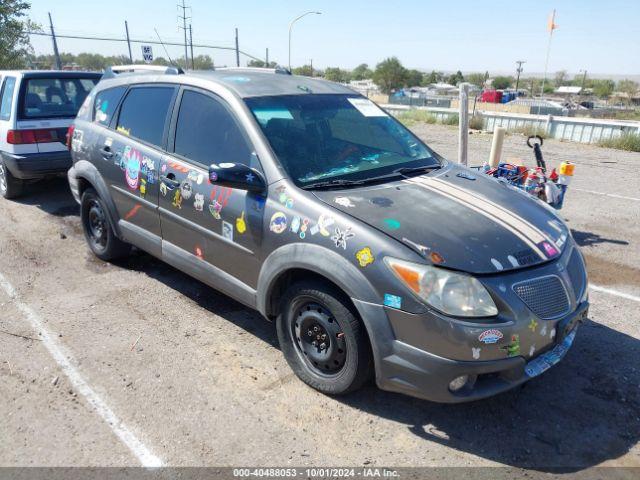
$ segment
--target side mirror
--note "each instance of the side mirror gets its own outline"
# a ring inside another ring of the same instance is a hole
[[[217,185],[259,193],[265,192],[266,184],[265,180],[260,172],[244,164],[238,163],[222,163],[209,165],[209,179],[211,184]]]

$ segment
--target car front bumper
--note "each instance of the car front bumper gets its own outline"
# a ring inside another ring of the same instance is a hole
[[[509,390],[533,378],[560,361],[564,357],[571,345],[579,324],[587,318],[589,303],[584,302],[572,313],[556,323],[557,334],[554,342],[536,355],[527,359],[522,355],[487,361],[457,360],[436,355],[396,339],[390,326],[386,307],[361,302],[353,300],[361,315],[368,315],[366,323],[371,331],[371,325],[376,325],[371,333],[376,371],[376,382],[379,388],[441,403],[459,403],[483,399]],[[455,391],[450,390],[449,385],[451,381],[460,376],[468,376],[471,380],[459,390]]]
[[[72,166],[71,156],[69,151],[65,150],[63,151],[26,154],[19,155],[6,152],[1,152],[4,163],[11,174],[16,178],[25,180],[32,179],[37,179],[53,175],[64,173]]]

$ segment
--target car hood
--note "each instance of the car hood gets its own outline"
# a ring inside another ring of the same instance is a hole
[[[568,229],[555,213],[543,203],[524,192],[476,171],[450,164],[434,172],[370,187],[340,190],[320,190],[313,193],[321,200],[335,208],[358,219],[383,232],[419,253],[429,262],[465,272],[481,274],[518,269],[544,263],[560,255],[569,235]]]

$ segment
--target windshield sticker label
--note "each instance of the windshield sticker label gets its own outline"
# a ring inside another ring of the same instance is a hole
[[[360,267],[365,267],[371,264],[376,260],[372,253],[370,247],[364,247],[364,248],[356,252],[356,259],[358,260]]]
[[[381,109],[371,101],[365,98],[349,98],[347,99],[364,117],[387,117],[388,115]]]
[[[399,296],[391,294],[386,293],[384,296],[384,305],[390,307],[398,309],[401,309],[402,302],[402,298]]]
[[[503,338],[503,334],[499,330],[493,329],[489,329],[491,330],[486,330],[481,333],[478,338],[479,341],[486,344],[495,344],[499,340]]]
[[[222,221],[222,234],[223,238],[224,238],[232,242],[233,242],[233,226],[230,222]]]
[[[270,222],[270,231],[271,231],[277,234],[280,234],[286,230],[287,226],[287,219],[285,214],[281,212],[277,212],[272,215]]]

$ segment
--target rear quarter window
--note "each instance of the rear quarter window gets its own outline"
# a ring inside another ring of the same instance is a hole
[[[75,117],[88,94],[98,82],[98,78],[82,78],[32,78],[26,80],[23,92],[21,117],[26,118],[42,118]]]
[[[103,90],[97,93],[95,98],[93,112],[93,121],[100,124],[107,126],[109,125],[120,101],[126,90],[126,86],[121,86]]]
[[[0,92],[0,120],[9,120],[11,113],[14,92],[15,90],[16,78],[12,77],[6,77],[2,85]]]

